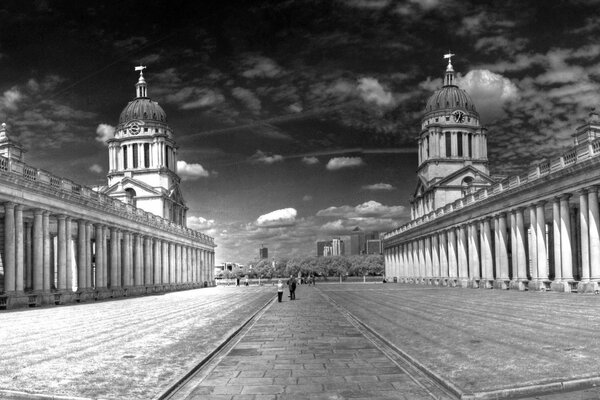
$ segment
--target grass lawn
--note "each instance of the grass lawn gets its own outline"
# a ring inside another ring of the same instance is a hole
[[[323,285],[319,287],[333,299],[404,351],[435,372],[453,383],[467,393],[509,388],[591,376],[600,376],[600,359],[595,353],[600,345],[600,296],[581,295],[550,292],[542,293],[492,290],[479,290],[390,284],[386,285]]]
[[[158,394],[201,359],[260,307],[276,295],[272,287],[249,287],[218,287],[169,293],[162,295],[66,306],[0,312],[0,390],[13,390],[39,394],[116,399],[148,399]]]

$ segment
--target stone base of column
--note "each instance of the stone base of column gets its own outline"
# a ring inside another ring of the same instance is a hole
[[[548,283],[544,281],[540,280],[536,280],[534,281],[530,281],[528,284],[528,290],[531,291],[544,291],[548,290]]]
[[[598,294],[600,291],[599,287],[598,282],[579,282],[577,286],[577,293],[588,294]]]
[[[456,287],[457,285],[457,278],[448,278],[448,286],[451,287]]]
[[[527,289],[527,285],[525,281],[513,280],[511,282],[510,280],[509,288],[512,290],[524,291]]]
[[[494,287],[493,284],[494,281],[493,280],[481,279],[480,281],[480,285],[479,287],[483,289],[491,289]]]
[[[443,286],[448,286],[448,278],[440,278],[440,285]]]
[[[468,288],[470,285],[470,281],[467,279],[469,278],[458,278],[457,282],[457,286],[461,288]]]
[[[471,279],[469,282],[469,286],[467,287],[475,289],[479,288],[479,279]]]
[[[440,286],[440,280],[439,278],[435,278],[431,280],[433,281],[432,282],[434,286]]]
[[[493,284],[493,288],[495,289],[506,290],[510,287],[509,286],[510,281],[508,280],[500,279],[496,279]]]
[[[567,281],[553,281],[550,285],[550,289],[551,291],[562,292],[571,292],[571,284]]]

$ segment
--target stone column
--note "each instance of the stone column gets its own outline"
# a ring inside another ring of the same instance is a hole
[[[188,282],[189,284],[189,264],[188,251],[188,247],[184,245],[181,246],[182,265],[183,275],[182,273],[183,279],[183,283],[187,284]]]
[[[79,219],[77,227],[78,227],[77,264],[77,272],[78,292],[87,289],[86,282],[87,261],[86,252],[86,221]]]
[[[449,277],[448,258],[447,251],[447,231],[443,231],[439,233],[439,243],[440,265],[440,276],[444,281],[442,282],[447,282],[447,278]]]
[[[66,287],[68,292],[73,292],[73,278],[74,280],[73,267],[74,262],[73,255],[72,229],[72,217],[67,216],[65,221],[66,233]]]
[[[563,281],[573,281],[573,262],[571,230],[571,220],[569,202],[570,194],[565,194],[560,197],[560,228],[561,250],[561,277]]]
[[[598,198],[598,186],[593,186],[588,189],[588,202],[589,214],[588,218],[589,224],[589,237],[590,259],[590,279],[595,282],[600,281],[600,237],[599,233],[600,225],[600,220]]]
[[[560,226],[561,222],[560,211],[560,197],[554,197],[552,204],[552,211],[553,219],[552,223],[553,235],[553,249],[554,283],[559,283],[562,279],[562,266],[561,262],[562,258],[561,253],[561,230]]]
[[[176,284],[177,282],[178,277],[176,271],[177,273],[176,262],[176,257],[175,244],[171,242],[170,244],[169,242],[169,269],[170,281],[169,279],[170,284]]]
[[[93,275],[92,264],[92,238],[94,230],[93,224],[90,222],[86,222],[86,266],[85,264],[86,272],[86,288],[89,289],[95,288],[95,276]]]
[[[454,285],[458,276],[457,262],[456,241],[456,237],[455,228],[451,228],[448,232],[448,248],[447,252],[448,258],[448,268],[449,284]]]
[[[154,254],[153,258],[154,262],[154,284],[159,286],[162,282],[161,277],[162,279],[162,270],[161,272],[162,264],[162,256],[161,252],[162,248],[162,241],[158,239],[154,239]]]
[[[162,284],[165,285],[170,283],[170,276],[169,272],[170,268],[169,259],[169,244],[165,241],[161,241],[162,247],[162,261],[161,265],[162,269]]]
[[[458,270],[459,284],[461,287],[468,288],[469,276],[468,242],[465,225],[460,225],[457,229],[457,246]]]
[[[522,209],[519,208],[511,211],[511,240],[512,262],[512,275],[510,285],[510,289],[521,290],[525,290],[525,286],[523,282],[526,278],[526,259],[524,241],[523,243],[524,235],[523,216]]]
[[[109,271],[109,265],[110,259],[108,240],[110,237],[110,232],[108,226],[103,226],[103,234],[102,236],[103,244],[102,248],[103,252],[103,264],[102,269],[103,275],[102,277],[103,287],[106,288],[108,287]]]
[[[480,268],[479,257],[478,241],[478,237],[477,222],[469,223],[469,228],[468,232],[469,240],[468,244],[469,248],[469,277],[471,281],[471,287],[477,288],[480,277],[479,268]]]
[[[119,271],[118,265],[119,261],[118,246],[119,248],[118,229],[112,226],[110,229],[110,288],[113,289],[120,287],[120,278],[118,273]]]
[[[44,292],[50,292],[51,288],[51,283],[52,279],[51,274],[51,256],[50,247],[51,245],[49,224],[50,212],[44,210],[42,217],[42,224],[43,246],[43,288]]]
[[[516,231],[517,253],[518,251],[517,260],[517,281],[527,281],[527,257],[525,241],[526,239],[526,235],[524,217],[524,208],[517,208],[516,213]]]
[[[431,237],[427,236],[424,240],[425,260],[425,277],[427,281],[427,283],[431,284],[431,278],[433,277],[432,268],[431,245]]]
[[[533,286],[538,290],[546,290],[546,283],[548,280],[548,271],[546,237],[546,226],[544,206],[545,202],[541,201],[536,204],[536,232],[537,254],[537,280],[539,283]]]
[[[15,292],[15,286],[16,249],[15,238],[15,204],[11,202],[4,203],[5,210],[4,219],[5,260],[3,265],[4,269],[4,290],[7,292]]]
[[[145,236],[143,241],[144,255],[144,283],[147,287],[153,284],[152,267],[152,258],[151,260],[152,254],[151,250],[152,244],[152,240],[149,236]]]
[[[33,254],[32,245],[32,222],[24,222],[25,234],[25,290],[29,291],[33,290],[33,269],[32,252]]]
[[[505,213],[500,213],[497,218],[498,224],[498,231],[496,247],[497,247],[498,251],[496,283],[496,287],[500,289],[507,289],[509,281],[508,270],[507,234],[506,215]]]
[[[529,238],[530,238],[529,248],[530,262],[529,269],[532,281],[537,281],[538,277],[537,272],[537,249],[537,232],[536,213],[536,209],[534,204],[528,207],[529,210],[530,222]]]
[[[102,225],[98,224],[95,227],[95,263],[96,269],[95,273],[96,283],[95,288],[97,289],[105,287],[105,282],[103,282],[104,270],[103,272],[104,262],[104,246],[103,233],[104,231]]]
[[[133,233],[133,282],[134,286],[139,286],[143,285],[143,281],[142,260],[143,258],[141,248],[141,237],[138,233]]]
[[[431,240],[432,240],[431,246],[432,250],[432,275],[434,279],[434,284],[439,284],[439,279],[441,275],[440,272],[439,244],[439,238],[437,233],[434,233]]]
[[[590,278],[590,260],[589,237],[589,209],[587,192],[583,190],[578,191],[580,203],[580,229],[581,255],[582,271],[581,282],[589,282]]]
[[[123,234],[122,264],[122,285],[125,287],[130,287],[132,284],[131,275],[132,277],[132,265],[131,261],[132,257],[132,252],[131,233],[126,230]]]
[[[66,267],[67,269],[66,260],[67,255],[66,224],[66,215],[57,215],[57,222],[58,226],[57,231],[57,258],[58,278],[57,289],[60,291],[66,290],[66,284],[67,276]]]
[[[33,231],[32,237],[33,245],[32,251],[33,265],[33,274],[32,289],[35,291],[43,291],[43,214],[43,210],[38,209],[34,210]]]
[[[15,210],[15,283],[15,290],[21,293],[24,289],[24,237],[23,214],[23,205],[16,205]]]
[[[483,220],[480,234],[481,236],[481,243],[482,265],[482,281],[479,287],[486,288],[492,288],[491,282],[493,281],[493,258],[491,238],[490,217],[487,217]]]

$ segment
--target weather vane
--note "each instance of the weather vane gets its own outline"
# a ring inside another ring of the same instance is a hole
[[[456,55],[454,54],[449,51],[448,53],[444,55],[444,59],[448,59],[449,60],[449,64],[451,64],[451,58]]]
[[[143,70],[147,68],[148,67],[140,65],[135,67],[135,71],[140,71],[140,77],[143,77]]]

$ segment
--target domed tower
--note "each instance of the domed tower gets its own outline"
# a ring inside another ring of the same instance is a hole
[[[172,131],[167,122],[166,114],[160,105],[148,97],[147,85],[143,75],[144,67],[139,66],[134,69],[141,72],[136,86],[136,97],[126,105],[121,113],[114,137],[108,140],[109,158],[108,186],[102,192],[185,227],[187,209],[179,188],[180,178],[177,174],[177,146],[174,140]]]
[[[486,186],[492,183],[489,173],[487,155],[487,138],[486,129],[481,126],[479,115],[469,95],[456,84],[451,58],[454,54],[449,53],[444,56],[448,61],[444,79],[444,85],[428,99],[421,122],[421,130],[418,140],[418,184],[411,202],[411,217],[417,218],[456,200],[464,195],[468,188]]]

